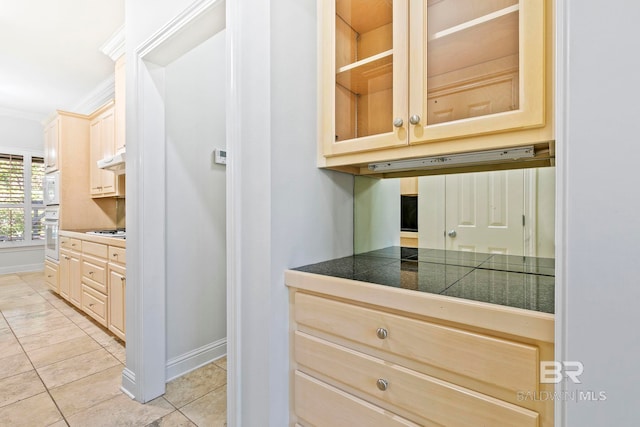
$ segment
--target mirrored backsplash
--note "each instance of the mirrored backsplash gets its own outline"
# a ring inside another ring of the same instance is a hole
[[[355,177],[354,202],[354,253],[359,254],[395,246],[546,258],[554,258],[555,204],[555,167],[539,168],[386,179],[374,179],[363,176]]]

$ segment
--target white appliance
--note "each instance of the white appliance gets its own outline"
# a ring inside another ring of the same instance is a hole
[[[51,173],[45,175],[43,185],[44,201],[44,205],[47,206],[59,205],[60,191],[60,171]]]
[[[121,152],[113,156],[105,158],[97,161],[98,168],[112,171],[117,175],[124,174],[126,166],[126,152]]]
[[[45,208],[44,217],[45,247],[45,256],[50,259],[55,261],[59,260],[59,206],[49,206]]]

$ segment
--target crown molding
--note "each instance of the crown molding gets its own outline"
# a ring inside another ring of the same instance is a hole
[[[125,53],[125,27],[123,24],[119,29],[115,31],[105,43],[100,47],[100,51],[111,58],[114,62]]]
[[[114,99],[115,89],[115,79],[113,74],[97,86],[93,91],[71,109],[71,111],[80,114],[89,115],[108,102]]]

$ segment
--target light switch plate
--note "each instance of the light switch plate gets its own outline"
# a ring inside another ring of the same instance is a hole
[[[214,154],[215,152],[214,160],[216,164],[221,164],[226,165],[227,163],[227,151],[223,149],[216,148]]]

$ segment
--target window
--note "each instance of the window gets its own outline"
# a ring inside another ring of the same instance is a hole
[[[29,154],[6,154],[0,153],[0,245],[5,245],[9,242],[21,242],[25,243],[42,242],[44,238],[43,221],[44,212],[43,191],[44,163],[43,157],[33,156]]]

